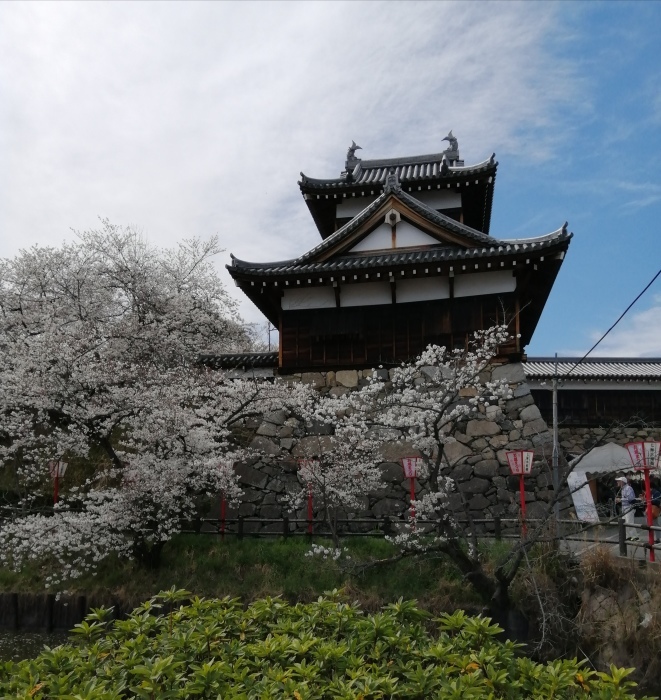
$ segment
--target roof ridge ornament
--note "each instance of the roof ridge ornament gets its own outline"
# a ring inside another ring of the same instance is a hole
[[[354,140],[352,140],[352,144],[348,149],[346,157],[345,166],[346,171],[348,172],[356,166],[361,160],[355,156],[356,150],[362,150],[362,147],[356,144]]]
[[[449,134],[441,140],[449,142],[449,147],[442,152],[446,157],[448,161],[456,161],[460,159],[459,152],[458,140],[454,136],[451,129]]]
[[[389,170],[385,180],[383,194],[400,193],[402,192],[401,185],[395,168],[391,167]]]

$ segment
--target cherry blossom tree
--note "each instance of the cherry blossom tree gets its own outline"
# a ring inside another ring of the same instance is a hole
[[[365,435],[379,435],[382,440],[403,442],[421,456],[423,472],[420,476],[426,480],[426,489],[413,504],[408,520],[391,539],[400,552],[393,559],[441,552],[447,555],[485,599],[506,598],[508,586],[513,576],[509,570],[498,571],[496,578],[485,571],[477,547],[476,533],[469,520],[468,528],[454,517],[454,512],[449,506],[449,497],[454,491],[454,483],[447,474],[453,465],[447,458],[446,446],[455,440],[453,434],[456,423],[476,416],[488,407],[511,397],[511,389],[506,379],[487,380],[487,371],[497,355],[499,346],[509,339],[507,326],[498,326],[487,330],[476,332],[467,349],[450,349],[431,345],[415,360],[390,370],[375,371],[367,385],[338,399],[333,409],[339,416],[346,416]],[[438,523],[438,527],[431,529],[419,523],[430,518]]]
[[[252,343],[212,266],[211,257],[219,252],[218,241],[186,240],[175,249],[161,250],[149,245],[136,231],[102,221],[101,229],[78,234],[76,242],[55,249],[36,247],[0,264],[0,456],[21,498],[0,524],[0,562],[19,568],[28,558],[54,557],[60,565],[53,582],[81,575],[111,551],[156,561],[163,542],[179,529],[181,520],[192,517],[201,496],[222,491],[230,501],[240,495],[232,464],[246,453],[234,429],[244,418],[279,408],[297,392],[277,384],[225,379],[222,373],[205,371],[194,363],[199,353],[248,349]],[[52,512],[39,511],[50,489],[48,463],[56,459],[80,464],[86,478],[67,490]]]
[[[345,411],[337,412],[337,402],[314,391],[307,396],[301,395],[301,400],[294,409],[308,427],[326,426],[332,435],[309,435],[300,440],[298,445],[299,463],[299,480],[303,487],[287,495],[291,509],[296,509],[304,503],[308,493],[312,495],[330,531],[333,542],[333,550],[317,545],[313,546],[316,553],[337,558],[341,552],[339,545],[338,515],[358,512],[366,508],[365,498],[368,493],[383,486],[382,475],[379,466],[381,441],[374,432],[366,431],[362,416]]]

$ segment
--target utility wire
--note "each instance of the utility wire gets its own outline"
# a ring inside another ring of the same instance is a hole
[[[661,268],[652,279],[627,307],[624,311],[614,323],[588,351],[580,360],[574,364],[571,368],[562,378],[566,377],[587,358],[590,354],[606,337],[618,324],[635,304],[644,294],[661,274]]]

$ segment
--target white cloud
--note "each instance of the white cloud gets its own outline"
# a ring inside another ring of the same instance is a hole
[[[599,345],[591,355],[598,357],[661,357],[661,295],[655,295],[650,307],[636,313],[633,309]],[[593,331],[590,335],[592,344],[601,337],[604,331]],[[564,351],[564,355],[581,356],[589,349],[585,348],[581,351]]]
[[[185,236],[219,234],[226,248],[244,259],[269,260],[292,257],[313,246],[319,238],[296,185],[300,169],[313,176],[339,175],[351,138],[362,145],[364,158],[421,153],[443,149],[442,137],[453,127],[466,161],[479,161],[494,151],[531,159],[550,158],[558,138],[568,138],[578,81],[561,54],[554,6],[546,4],[410,3],[188,3],[5,3],[0,6],[0,134],[0,256],[35,243],[57,245],[75,229],[93,228],[97,215],[140,226],[153,241],[169,244]],[[245,313],[253,320],[260,315],[243,299]]]

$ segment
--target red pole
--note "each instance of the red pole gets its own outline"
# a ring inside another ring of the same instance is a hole
[[[221,521],[221,538],[224,539],[225,530],[226,522],[226,500],[224,494],[221,497],[221,507],[220,511]]]
[[[56,471],[54,478],[54,490],[53,499],[54,505],[58,503],[59,491],[59,463],[58,465],[58,471]]]
[[[524,539],[527,535],[526,516],[525,494],[524,477],[523,472],[520,476],[520,496],[521,508],[522,528],[522,532]]]
[[[308,482],[308,507],[307,511],[308,527],[308,534],[312,535],[313,531],[313,507],[312,484]]]
[[[653,520],[651,508],[651,490],[649,472],[649,467],[644,468],[646,506],[646,518],[648,527],[651,528],[653,524]],[[654,531],[651,529],[648,530],[648,540],[650,547],[649,562],[655,562],[654,539]]]
[[[410,516],[412,520],[415,520],[416,513],[415,512],[415,508],[413,503],[415,500],[415,477],[410,477],[410,500],[411,504],[410,511]]]

